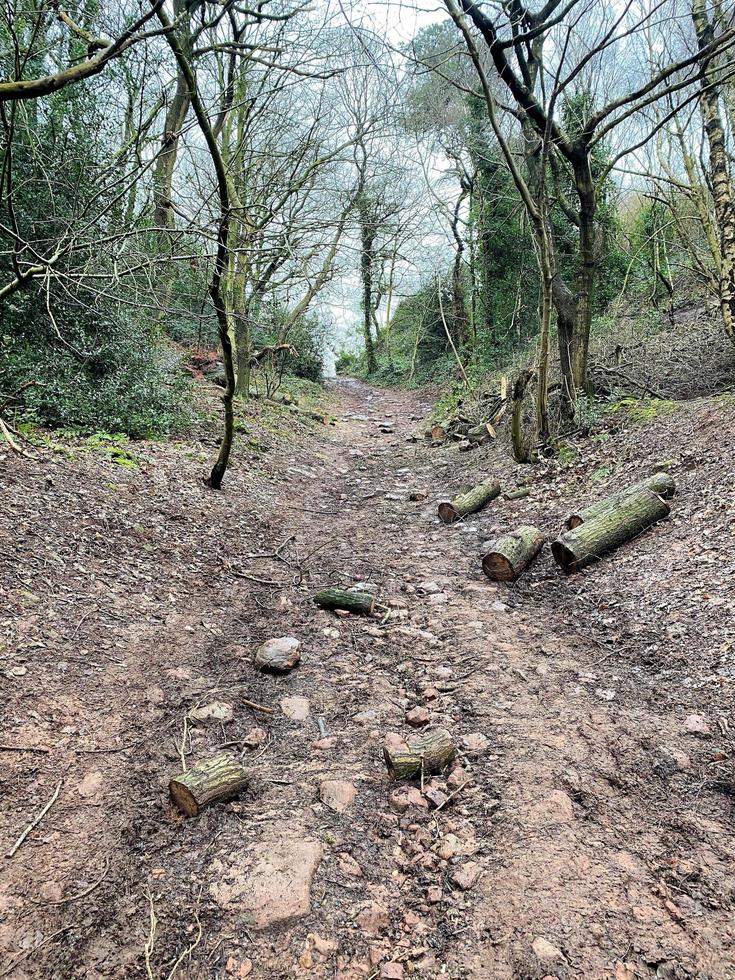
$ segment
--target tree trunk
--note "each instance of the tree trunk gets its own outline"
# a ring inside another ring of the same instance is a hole
[[[442,772],[455,758],[456,750],[450,733],[446,729],[436,728],[413,740],[408,751],[394,751],[388,748],[384,748],[384,759],[390,775],[395,780],[419,778],[423,775],[428,775]]]
[[[360,218],[361,246],[360,268],[361,272],[362,290],[363,328],[367,368],[368,374],[374,373],[377,368],[374,343],[372,333],[373,307],[373,252],[375,236],[368,202],[364,199],[364,192],[360,197],[358,206]]]
[[[370,615],[375,609],[375,598],[370,594],[359,592],[354,592],[333,588],[329,588],[316,593],[313,597],[314,603],[321,608],[333,610],[345,610],[352,613]]]
[[[461,495],[451,502],[447,501],[440,502],[438,506],[438,515],[443,524],[450,524],[456,522],[469,514],[480,510],[489,502],[499,496],[501,491],[500,484],[495,481],[481,484]]]
[[[557,563],[568,573],[582,568],[641,533],[656,522],[667,517],[671,511],[669,505],[647,488],[625,497],[613,508],[561,535],[552,545],[552,552]]]
[[[524,426],[523,411],[523,406],[526,389],[532,380],[534,375],[531,370],[526,369],[520,373],[514,384],[512,400],[511,431],[514,458],[519,462],[527,463],[531,461],[531,441],[527,438]]]
[[[204,760],[188,771],[176,776],[170,780],[169,789],[171,800],[187,817],[197,816],[202,809],[213,804],[228,801],[247,787],[249,779],[246,772],[228,753],[222,753],[214,757]]]
[[[721,312],[726,333],[735,342],[735,202],[730,174],[725,132],[720,109],[721,85],[716,82],[718,66],[715,59],[707,58],[703,61],[700,100],[708,146],[712,194],[719,226],[721,259],[719,289]],[[715,40],[713,26],[708,17],[705,0],[692,0],[692,13],[699,49],[704,49]]]
[[[676,491],[676,486],[672,477],[666,473],[661,472],[611,495],[582,510],[573,512],[567,518],[565,525],[568,529],[573,529],[588,521],[597,519],[601,515],[619,506],[625,498],[642,490],[649,490],[666,500],[672,499]]]
[[[488,577],[495,581],[515,581],[529,566],[542,550],[544,537],[537,528],[530,526],[523,526],[509,534],[501,537],[483,558],[482,563],[483,570]]]

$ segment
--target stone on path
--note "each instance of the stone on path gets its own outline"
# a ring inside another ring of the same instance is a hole
[[[561,951],[550,942],[542,937],[537,937],[532,944],[533,951],[537,958],[540,965],[546,969],[567,965],[568,961]]]
[[[247,859],[234,860],[229,866],[217,860],[211,865],[220,878],[209,888],[213,898],[223,909],[231,909],[245,916],[252,928],[261,929],[296,920],[309,913],[312,879],[323,857],[323,847],[317,840],[281,838],[263,841],[256,845]]]
[[[234,713],[232,704],[216,701],[214,701],[205,705],[191,709],[188,713],[189,720],[205,723],[210,722],[228,724],[234,720]]]
[[[389,916],[385,907],[376,902],[372,902],[360,911],[357,917],[357,925],[366,934],[372,936],[377,936],[381,930],[389,928],[390,922]]]
[[[451,877],[453,883],[459,887],[463,891],[468,890],[474,886],[478,880],[482,871],[481,866],[475,862],[467,862],[453,871]]]
[[[320,798],[325,805],[337,813],[343,813],[351,806],[357,795],[357,788],[351,783],[345,780],[326,780],[321,783],[320,790]]]
[[[422,727],[428,724],[430,720],[430,714],[427,708],[420,706],[416,706],[408,711],[405,716],[405,721],[413,727]]]
[[[249,730],[242,741],[247,748],[254,749],[265,743],[268,737],[267,733],[263,728],[256,727]]]
[[[254,656],[254,663],[261,671],[276,673],[286,673],[292,670],[300,661],[300,641],[293,637],[272,638],[259,647]]]
[[[704,716],[697,714],[691,714],[685,719],[684,726],[684,730],[688,733],[703,736],[709,736],[711,732],[710,726],[707,720]]]
[[[481,733],[471,733],[460,737],[460,745],[466,754],[471,755],[481,755],[488,749],[489,742],[486,736]]]
[[[285,697],[279,702],[284,715],[291,720],[301,722],[307,720],[310,714],[310,703],[307,698],[296,696],[292,697]]]
[[[343,852],[338,855],[338,867],[341,873],[348,877],[359,878],[363,876],[363,872],[361,867],[357,861],[347,852]]]

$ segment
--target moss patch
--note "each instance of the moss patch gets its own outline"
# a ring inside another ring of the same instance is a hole
[[[606,414],[614,414],[620,412],[625,412],[632,423],[644,423],[652,421],[659,417],[673,413],[676,408],[674,401],[667,399],[638,399],[627,397],[606,406],[604,410]]]

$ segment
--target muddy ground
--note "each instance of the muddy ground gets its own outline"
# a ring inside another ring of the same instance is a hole
[[[5,452],[0,457],[0,678],[2,701],[0,838],[5,855],[59,788],[51,808],[4,865],[0,890],[0,977],[382,978],[735,978],[733,700],[735,672],[734,400],[725,398],[678,404],[673,411],[635,423],[624,411],[606,419],[602,438],[574,442],[565,464],[514,465],[501,445],[466,454],[409,441],[430,409],[429,398],[342,382],[334,391],[336,427],[302,426],[290,416],[250,420],[224,494],[204,490],[200,477],[216,446],[206,425],[188,442],[136,446],[138,469],[125,469],[97,452],[37,447],[30,461]],[[680,488],[670,518],[589,570],[564,577],[547,552],[516,586],[489,583],[479,568],[482,542],[517,524],[532,523],[554,536],[569,508],[650,473],[653,463],[666,464]],[[438,811],[420,792],[391,785],[381,756],[385,734],[409,735],[416,706],[453,733],[459,748],[458,769],[432,786],[450,798]],[[241,797],[187,821],[168,803],[168,778],[223,747],[244,761],[253,778]],[[496,502],[451,528],[437,524],[436,500],[488,475],[532,486],[528,499]],[[314,608],[310,598],[317,586],[368,583],[382,604],[374,617],[341,617]],[[283,635],[300,639],[302,663],[286,677],[260,674],[251,662],[259,643]],[[233,706],[233,722],[189,723],[187,712],[215,701]]]

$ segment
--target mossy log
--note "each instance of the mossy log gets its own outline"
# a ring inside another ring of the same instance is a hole
[[[443,523],[450,524],[466,516],[483,508],[486,504],[500,495],[501,489],[499,483],[493,481],[481,484],[462,494],[452,501],[443,501],[438,504],[438,516]]]
[[[649,490],[666,500],[672,499],[676,491],[676,486],[672,477],[664,472],[657,472],[648,478],[606,497],[587,508],[571,513],[566,521],[566,528],[571,529],[576,528],[587,521],[595,519],[602,514],[615,509],[625,497],[645,489]]]
[[[493,581],[515,581],[529,566],[542,550],[544,537],[537,528],[530,526],[523,526],[510,533],[499,538],[482,559],[483,572]]]
[[[222,753],[209,759],[204,760],[188,771],[172,778],[169,784],[169,791],[172,802],[188,817],[197,816],[201,810],[208,806],[229,800],[246,788],[249,780],[246,772],[229,753]]]
[[[671,507],[659,496],[647,488],[623,496],[616,506],[607,509],[595,517],[562,534],[552,545],[552,553],[558,564],[567,572],[576,571],[636,536],[653,524],[669,515]]]
[[[507,501],[512,501],[528,497],[531,493],[530,487],[520,487],[504,494],[504,499]]]
[[[316,593],[313,597],[314,603],[321,608],[333,610],[343,610],[357,614],[371,615],[375,607],[375,597],[367,593],[350,591],[334,588],[329,588]]]
[[[384,748],[384,759],[391,778],[396,780],[420,778],[423,772],[425,776],[442,772],[455,758],[456,750],[452,737],[446,729],[438,728],[424,732],[420,737],[413,739],[407,751],[395,751]]]

